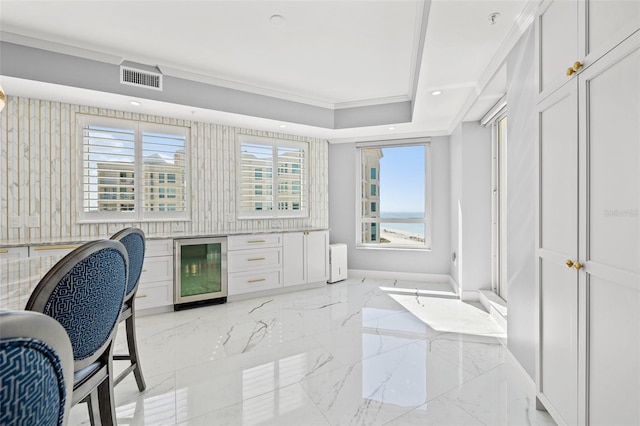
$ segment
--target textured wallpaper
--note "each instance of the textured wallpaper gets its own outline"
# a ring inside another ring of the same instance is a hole
[[[86,114],[190,127],[191,133],[189,167],[191,220],[187,222],[135,222],[119,223],[116,227],[138,226],[148,234],[172,234],[176,223],[182,224],[186,235],[200,234],[204,235],[241,231],[263,231],[308,228],[328,228],[328,141],[206,123],[25,98],[9,96],[5,108],[0,115],[0,244],[20,240],[56,240],[68,237],[106,236],[112,233],[114,224],[78,224],[81,148],[77,133],[76,114]],[[236,197],[235,140],[238,133],[309,142],[309,218],[267,220],[263,219],[236,220]],[[20,217],[20,226],[13,222]]]

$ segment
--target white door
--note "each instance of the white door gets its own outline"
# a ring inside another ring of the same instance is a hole
[[[576,424],[578,409],[578,271],[565,265],[567,261],[577,261],[578,253],[578,164],[577,79],[573,80],[555,92],[538,105],[539,123],[539,206],[538,263],[540,308],[539,315],[538,393],[545,406],[556,418],[561,418],[566,424]]]
[[[580,194],[581,226],[581,239],[580,259],[585,265],[579,274],[581,295],[586,307],[581,322],[586,349],[581,359],[586,385],[586,423],[593,425],[640,425],[640,32],[635,35],[623,43],[580,75],[581,165],[581,182],[585,182]]]

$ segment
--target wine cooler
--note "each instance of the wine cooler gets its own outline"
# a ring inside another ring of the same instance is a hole
[[[228,292],[227,287],[227,242],[225,237],[210,238],[176,239],[174,245],[175,276],[174,281],[174,309],[178,310],[208,304],[217,304],[226,302]]]

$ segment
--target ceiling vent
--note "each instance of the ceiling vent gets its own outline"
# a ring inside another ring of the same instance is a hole
[[[162,90],[162,78],[163,76],[160,72],[141,69],[142,67],[134,67],[126,65],[120,65],[120,80],[121,84],[157,90]],[[151,67],[143,67],[145,68],[150,68],[155,69]]]

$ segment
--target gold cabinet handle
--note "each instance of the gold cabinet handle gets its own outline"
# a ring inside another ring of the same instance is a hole
[[[147,272],[147,269],[142,269],[141,273],[142,272]]]
[[[258,243],[264,243],[267,241],[265,240],[250,240],[247,242],[251,244]]]
[[[57,250],[74,249],[78,248],[80,246],[76,245],[61,245],[57,246],[47,246],[35,247],[34,250],[37,251]]]
[[[578,261],[575,261],[575,262],[570,259],[569,259],[565,261],[565,266],[568,268],[574,268],[575,270],[579,270],[583,268],[584,266],[585,265]]]
[[[248,280],[248,283],[253,283],[266,281],[266,279],[264,278],[260,278],[262,279],[258,279]]]
[[[265,257],[261,257],[259,258],[249,258],[248,261],[259,261],[266,260],[266,258]]]
[[[577,61],[573,64],[574,65],[567,69],[566,74],[568,76],[570,76],[574,74],[581,68],[584,66],[581,62]]]
[[[0,249],[0,254],[4,254],[8,253],[8,249]]]
[[[138,299],[145,298],[148,296],[144,294],[142,295],[136,295],[135,298]]]

